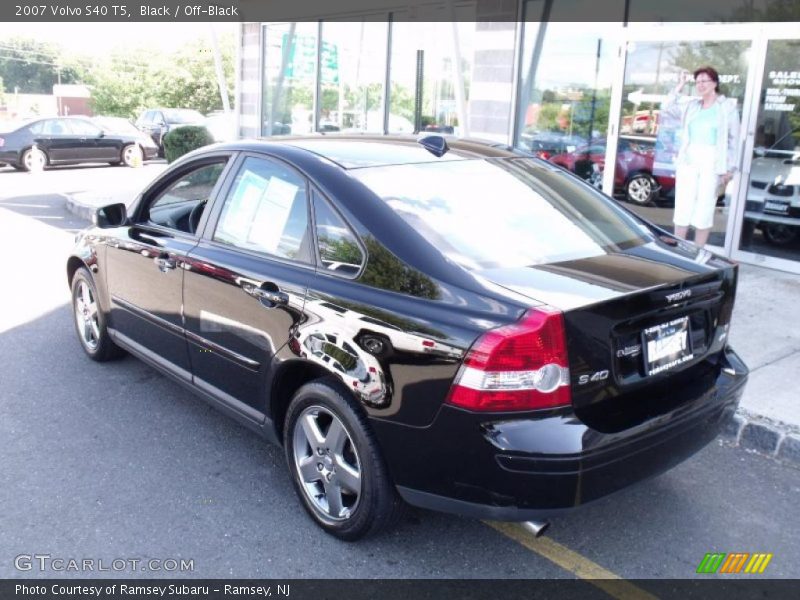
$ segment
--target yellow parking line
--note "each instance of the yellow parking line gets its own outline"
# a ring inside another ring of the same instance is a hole
[[[611,596],[620,600],[657,600],[657,597],[645,591],[579,554],[547,537],[536,538],[516,523],[483,521],[488,525],[498,531],[578,577],[599,588]]]

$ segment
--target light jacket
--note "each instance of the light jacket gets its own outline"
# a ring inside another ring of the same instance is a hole
[[[736,99],[718,95],[716,101],[720,109],[716,112],[718,116],[715,161],[715,173],[721,175],[727,172],[735,172],[738,168],[738,147],[740,123]],[[692,98],[687,101],[673,90],[670,94],[662,110],[676,117],[680,116],[681,129],[680,134],[680,145],[676,161],[678,164],[687,162],[687,149],[689,145],[689,124],[699,113],[702,108],[702,99]]]

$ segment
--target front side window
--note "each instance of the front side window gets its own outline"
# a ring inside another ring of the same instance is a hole
[[[91,123],[78,119],[68,121],[73,134],[84,137],[96,137],[100,135],[101,129]]]
[[[195,233],[201,217],[225,166],[225,162],[217,162],[200,166],[181,176],[164,190],[158,194],[145,210],[142,221],[149,223],[189,233]]]
[[[244,162],[225,201],[213,240],[248,250],[266,253],[283,259],[310,261],[311,251],[308,229],[308,204],[306,183],[300,176],[278,163],[260,158],[249,157]]]

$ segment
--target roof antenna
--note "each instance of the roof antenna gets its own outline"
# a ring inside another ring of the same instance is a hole
[[[441,157],[450,149],[444,137],[436,135],[430,135],[418,140],[418,143],[422,145],[426,149],[437,157]]]

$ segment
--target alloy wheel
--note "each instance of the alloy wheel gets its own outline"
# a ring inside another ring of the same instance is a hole
[[[309,504],[326,521],[342,521],[350,518],[358,505],[362,492],[362,470],[358,452],[349,433],[340,419],[331,411],[315,404],[305,409],[295,422],[293,437],[293,460],[298,480]]]
[[[627,190],[627,195],[629,200],[640,205],[645,205],[650,201],[653,191],[653,184],[651,178],[647,176],[636,176],[628,183]]]
[[[75,316],[77,328],[82,342],[89,350],[93,352],[97,349],[100,338],[100,330],[98,310],[97,304],[90,287],[85,281],[81,281],[78,285],[74,302]]]
[[[133,145],[129,145],[124,148],[122,157],[123,163],[127,166],[132,166],[135,164],[137,156],[139,155],[139,150],[137,146]]]

